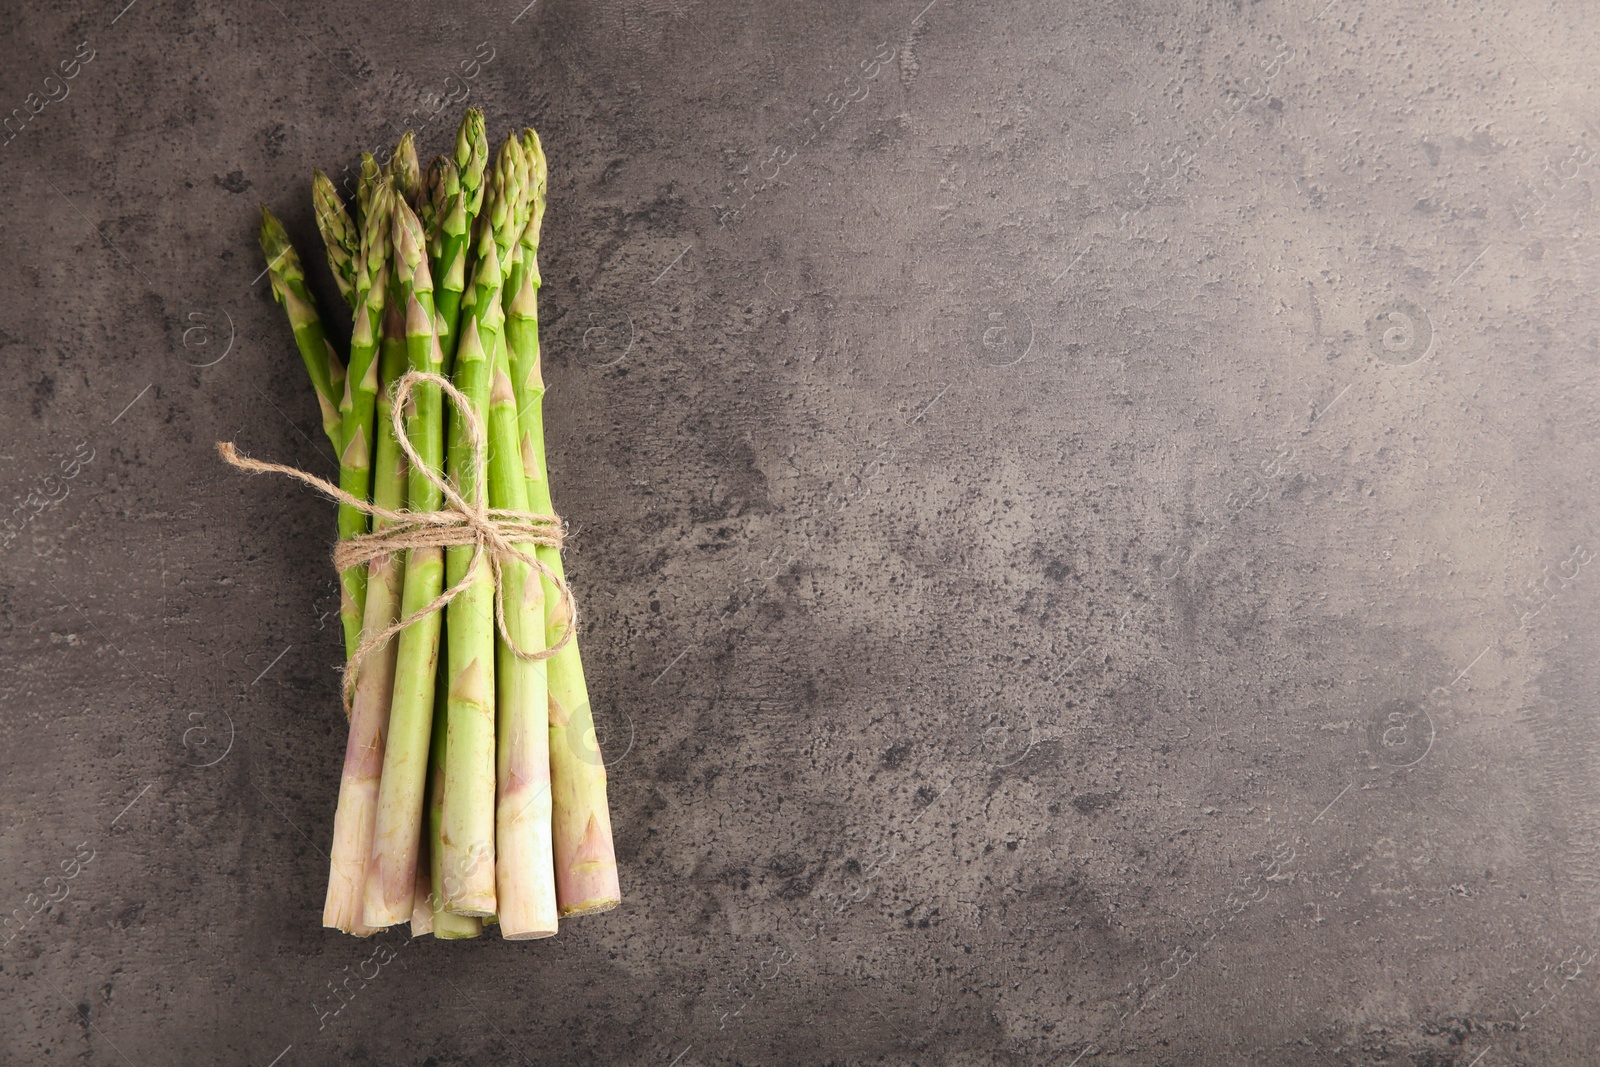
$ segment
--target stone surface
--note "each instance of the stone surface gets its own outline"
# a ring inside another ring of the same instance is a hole
[[[1595,574],[1596,373],[1593,20],[1549,2],[1500,9],[1314,0],[1236,4],[713,3],[709,0],[361,5],[118,3],[10,6],[4,147],[3,498],[0,844],[4,1064],[1247,1064],[1593,1064],[1600,908],[1600,575]],[[225,469],[212,443],[331,473],[311,394],[253,242],[258,198],[282,214],[310,257],[309,168],[338,172],[414,125],[428,154],[443,149],[466,98],[488,109],[494,131],[536,123],[552,163],[543,299],[551,445],[611,786],[627,904],[540,943],[351,940],[318,925],[343,739],[329,505],[310,492]]]

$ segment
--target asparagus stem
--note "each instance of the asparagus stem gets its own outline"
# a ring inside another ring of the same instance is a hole
[[[423,223],[426,236],[430,268],[436,276],[441,269],[444,249],[444,227],[455,199],[460,191],[459,173],[453,159],[446,157],[439,157],[430,171],[429,206],[427,213],[419,212],[419,218]]]
[[[524,176],[531,173],[531,166],[526,163],[521,144],[515,137],[509,137],[502,144],[495,161],[494,180],[498,194],[486,201],[483,217],[479,224],[483,234],[493,240],[498,261],[503,271],[511,266],[511,248],[518,242],[521,231],[517,220],[528,210],[526,198],[532,191]],[[496,291],[496,303],[500,302],[503,293]],[[503,289],[505,277],[503,272],[499,280]]]
[[[458,343],[459,316],[467,279],[467,268],[473,224],[482,207],[485,175],[489,154],[483,115],[478,109],[468,109],[458,130],[454,159],[456,173],[453,190],[440,214],[441,239],[438,260],[433,266],[442,337],[447,362],[451,359]]]
[[[606,770],[596,738],[577,636],[547,661],[548,674],[553,838],[556,885],[560,915],[565,917],[603,912],[620,904],[620,891],[608,802]],[[531,511],[551,511],[543,443],[542,402],[536,398],[519,415],[526,441],[531,438],[539,477],[529,479]],[[571,621],[550,583],[546,584],[548,643],[557,642]],[[542,548],[538,556],[560,576],[565,577],[558,551]]]
[[[383,177],[382,170],[372,153],[363,153],[358,175],[356,196],[357,210],[357,223],[364,229],[372,208],[373,196]]]
[[[388,738],[380,785],[376,826],[367,878],[365,922],[374,927],[399,923],[413,913],[419,864],[417,849],[423,835],[424,794],[440,642],[441,613],[435,611],[421,617],[399,634]],[[435,330],[432,288],[420,222],[406,204],[396,202],[393,227],[394,263],[400,291],[397,304],[405,307],[405,359],[410,371],[441,373],[442,355]],[[425,382],[413,386],[406,415],[407,434],[417,455],[434,473],[442,472],[444,455],[443,408],[439,386]],[[408,552],[400,617],[410,617],[439,596],[445,575],[441,548],[415,548]],[[442,494],[419,468],[408,473],[407,492],[410,511],[437,511],[442,505]]]
[[[409,903],[402,917],[375,921],[367,918],[365,883],[369,858],[372,854],[397,658],[397,641],[392,639],[372,652],[362,661],[357,679],[330,858],[332,867],[323,924],[345,930],[384,927],[411,917]],[[375,404],[378,437],[372,503],[395,512],[406,506],[406,464],[394,434],[391,413],[393,383],[405,372],[407,354],[403,322],[397,322],[392,303],[385,324],[381,361],[382,388]],[[368,566],[363,631],[374,635],[390,627],[398,617],[404,580],[404,556],[394,554],[375,557]],[[390,520],[378,519],[376,525],[381,529]]]
[[[447,652],[450,676],[448,703],[449,739],[444,787],[443,862],[446,873],[444,906],[461,914],[482,916],[494,912],[494,723],[495,701],[493,664],[494,588],[487,560],[475,554],[473,546],[453,546],[446,550],[447,581],[453,586],[472,573],[473,581],[449,603],[447,610],[448,635]],[[455,360],[454,381],[481,419],[486,412],[489,388],[489,367],[475,316],[467,318]],[[451,477],[466,500],[481,492],[471,465],[463,419],[453,420],[448,453]]]
[[[360,500],[369,498],[382,316],[386,299],[389,250],[389,205],[393,197],[387,185],[378,185],[369,195],[369,209],[364,218],[361,247],[356,276],[357,299],[345,388],[340,404],[342,449],[340,468],[340,488]],[[342,596],[341,613],[348,655],[359,645],[365,597],[366,573],[362,568],[350,568],[341,573]],[[339,534],[342,539],[358,536],[368,531],[368,517],[360,509],[341,504],[339,510]]]
[[[422,178],[419,159],[415,147],[414,132],[409,130],[403,134],[389,163],[389,174],[395,190],[414,210],[418,204],[422,189]]]
[[[498,914],[504,938],[529,939],[555,934],[557,921],[551,830],[550,765],[548,747],[548,692],[545,661],[520,659],[502,639],[496,644],[498,723],[497,737],[496,876]],[[504,338],[497,338],[493,353],[494,374],[490,408],[489,500],[492,507],[527,511],[526,485],[521,461],[516,397],[509,377]],[[545,649],[544,596],[540,577],[525,563],[510,559],[502,564],[502,597],[511,639],[526,653]],[[535,546],[520,546],[531,555]]]
[[[555,877],[559,910],[562,917],[605,911],[621,902],[606,789],[606,771],[596,740],[577,637],[546,661],[550,703],[549,719]],[[518,245],[521,267],[518,290],[509,294],[506,331],[514,387],[517,397],[529,510],[548,513],[553,511],[545,452],[542,405],[544,392],[537,331],[537,293],[541,280],[536,260],[545,202],[547,166],[536,134],[527,130],[523,147],[532,162],[532,208]],[[553,645],[571,623],[551,581],[544,581],[548,642]],[[558,550],[541,545],[537,557],[559,575],[564,573]]]
[[[481,935],[482,925],[480,918],[455,914],[444,908],[444,882],[442,856],[443,798],[446,753],[448,747],[447,702],[448,676],[445,664],[441,658],[440,672],[435,689],[435,706],[428,764],[428,837],[429,891],[424,895],[432,916],[434,937],[445,939],[468,939]]]
[[[443,169],[452,163],[448,157],[440,156],[431,160],[422,177],[422,189],[415,207],[415,212],[423,231],[431,271],[434,262],[438,256],[439,220],[440,211],[444,204]]]
[[[333,182],[321,170],[313,170],[313,204],[319,230],[326,249],[328,264],[342,295],[353,310],[355,305],[355,284],[356,266],[360,253],[360,233],[344,204]]]
[[[449,739],[446,762],[442,842],[446,908],[461,914],[484,916],[495,913],[495,767],[494,585],[486,557],[464,544],[446,549],[447,580],[452,586],[472,575],[471,583],[448,605]],[[505,321],[499,297],[504,278],[497,250],[496,220],[505,226],[510,202],[516,191],[514,150],[509,145],[499,153],[479,243],[472,287],[463,304],[463,324],[452,371],[453,383],[465,395],[481,425],[486,427],[492,379],[491,355]],[[473,501],[488,488],[479,484],[465,420],[453,420],[447,452],[450,475],[462,497]]]
[[[316,306],[306,286],[303,266],[281,223],[263,203],[260,243],[267,260],[273,295],[287,313],[297,346],[310,378],[321,409],[323,427],[336,452],[341,448],[341,429],[338,411],[344,368],[326,335]]]

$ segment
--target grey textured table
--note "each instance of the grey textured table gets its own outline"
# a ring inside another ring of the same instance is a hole
[[[1600,756],[1596,470],[1595,19],[1567,6],[1284,1],[1243,4],[712,3],[707,0],[363,5],[74,2],[7,9],[3,142],[3,581],[0,1060],[7,1064],[1017,1064],[1570,1065],[1600,1063]],[[329,505],[309,492],[223,468],[213,442],[331,474],[311,395],[253,241],[260,198],[312,249],[309,168],[342,169],[416,125],[427,155],[443,149],[465,98],[487,109],[494,132],[535,123],[552,160],[542,296],[551,447],[610,777],[626,905],[536,943],[352,940],[319,927],[342,742]]]

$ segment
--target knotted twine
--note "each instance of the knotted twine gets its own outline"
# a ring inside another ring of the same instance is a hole
[[[337,501],[389,524],[369,533],[338,541],[333,552],[333,564],[340,573],[396,552],[418,548],[475,546],[465,576],[427,605],[376,634],[363,637],[344,668],[343,703],[347,718],[352,715],[353,693],[361,663],[405,628],[447,605],[477,580],[481,563],[487,562],[495,591],[495,622],[504,645],[519,659],[536,662],[553,656],[572,640],[577,622],[576,605],[565,579],[546,563],[516,547],[520,544],[562,548],[565,525],[557,515],[487,506],[488,463],[482,422],[468,398],[443,376],[412,370],[395,383],[392,404],[393,432],[409,463],[440,491],[449,506],[443,510],[424,512],[390,510],[354,496],[334,484],[294,467],[255,460],[240,454],[232,442],[216,443],[222,458],[237,469],[251,472],[284,474],[314,488]],[[438,385],[455,406],[467,439],[474,491],[469,501],[417,455],[404,426],[404,412],[413,387],[424,383]],[[504,601],[504,567],[511,559],[522,563],[554,586],[568,618],[559,641],[544,650],[526,651],[512,637],[506,621]]]

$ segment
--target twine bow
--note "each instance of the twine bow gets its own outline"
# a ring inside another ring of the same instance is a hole
[[[421,472],[441,493],[449,507],[443,510],[423,512],[389,510],[347,493],[337,485],[293,467],[255,460],[240,454],[231,442],[216,443],[222,458],[237,469],[251,472],[284,474],[387,524],[369,533],[336,542],[332,560],[340,572],[393,553],[416,548],[475,546],[465,576],[421,609],[360,642],[344,668],[343,703],[347,717],[352,713],[352,697],[360,664],[402,630],[435,611],[441,610],[479,578],[479,568],[486,560],[495,589],[496,629],[508,649],[520,659],[534,661],[550,658],[572,640],[577,624],[576,605],[566,581],[552,568],[517,545],[562,547],[564,523],[556,515],[487,506],[488,463],[482,421],[466,396],[441,375],[412,370],[395,383],[392,404],[393,432],[412,469]],[[450,483],[421,460],[406,433],[403,414],[412,389],[422,383],[438,385],[455,406],[468,440],[473,484],[472,500],[465,499]],[[524,564],[555,587],[568,619],[559,640],[548,648],[527,652],[511,637],[504,608],[504,567],[511,559]]]

